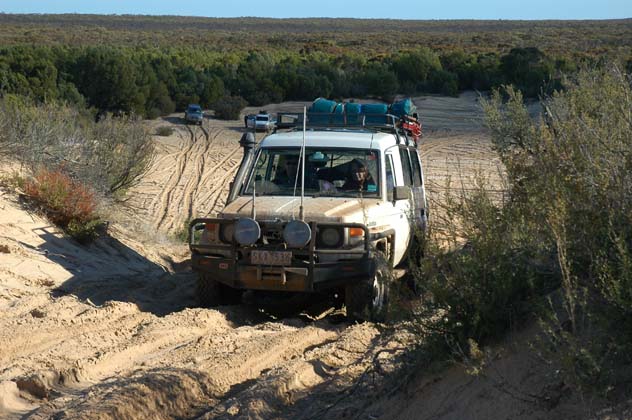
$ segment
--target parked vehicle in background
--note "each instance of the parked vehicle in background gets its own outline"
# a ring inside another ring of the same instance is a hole
[[[201,125],[203,121],[203,112],[201,107],[197,104],[189,104],[185,112],[185,121],[188,123],[193,123]]]
[[[253,127],[256,115],[257,114],[248,114],[244,116],[244,124],[245,128]]]
[[[254,118],[247,118],[246,121],[247,128],[255,129],[257,131],[272,131],[275,127],[276,122],[271,115],[264,111],[259,112],[261,113],[255,115]]]
[[[244,149],[244,158],[232,184],[226,205],[218,217],[192,220],[190,227],[190,245],[193,269],[199,273],[198,294],[201,303],[208,306],[238,302],[244,289],[260,294],[275,292],[281,297],[319,293],[344,297],[348,317],[358,319],[382,320],[387,312],[389,291],[394,281],[391,268],[403,260],[413,245],[415,234],[424,229],[427,221],[427,206],[422,165],[416,145],[421,135],[421,126],[411,104],[351,106],[338,112],[316,100],[310,109],[320,111],[307,114],[306,130],[278,131],[264,138],[257,147],[252,133],[245,133],[240,143]],[[303,113],[291,117],[299,128],[303,126]]]

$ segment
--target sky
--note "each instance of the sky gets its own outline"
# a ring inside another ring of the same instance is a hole
[[[189,16],[228,17],[254,16],[283,18],[288,17],[341,17],[364,18],[417,19],[562,19],[607,19],[632,18],[632,0],[431,0],[400,0],[395,2],[386,0],[309,0],[305,1],[289,0],[190,0],[183,1],[165,0],[103,0],[99,1],[79,0],[0,0],[0,12],[9,13],[63,13],[108,14],[174,15]]]

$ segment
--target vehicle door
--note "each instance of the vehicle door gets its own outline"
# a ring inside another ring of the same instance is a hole
[[[391,225],[395,230],[395,246],[394,261],[396,265],[403,258],[411,238],[411,216],[413,200],[394,200],[392,188],[387,185],[387,198],[393,207],[394,212],[391,218]],[[413,185],[410,162],[407,154],[402,154],[402,147],[395,147],[385,154],[385,163],[386,183],[389,184],[389,169],[392,173],[393,177],[393,186],[408,186],[412,192]]]
[[[414,147],[407,147],[408,154],[411,164],[413,207],[413,219],[415,224],[418,229],[425,229],[427,222],[427,202],[421,161],[417,149]]]

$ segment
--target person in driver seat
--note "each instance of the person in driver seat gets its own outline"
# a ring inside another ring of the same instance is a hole
[[[375,185],[373,178],[369,172],[366,163],[356,157],[349,163],[349,173],[342,187],[342,190],[351,191],[367,191],[369,184]]]
[[[294,186],[297,181],[298,168],[299,164],[299,160],[298,155],[284,155],[283,159],[281,171],[278,172],[273,182],[280,186]]]

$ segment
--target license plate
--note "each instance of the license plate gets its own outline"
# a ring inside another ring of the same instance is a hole
[[[252,250],[250,256],[251,254],[251,264],[256,265],[268,265],[283,266],[287,266],[291,265],[292,251],[274,251],[256,250]]]

